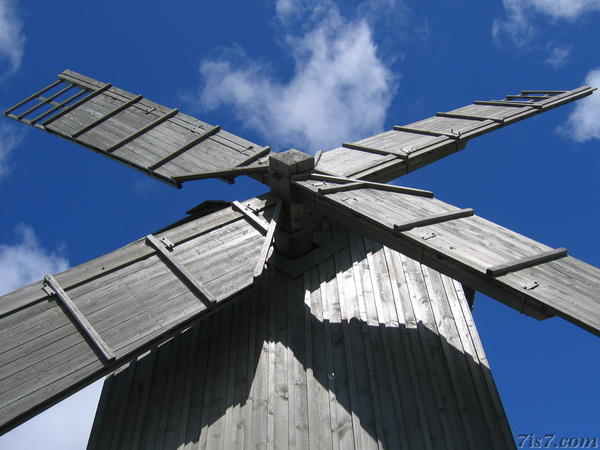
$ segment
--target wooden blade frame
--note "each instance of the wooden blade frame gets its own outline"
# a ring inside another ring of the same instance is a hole
[[[518,95],[508,95],[504,100],[484,101],[476,101],[470,105],[447,112],[438,112],[435,116],[403,126],[395,126],[392,130],[351,143],[343,143],[341,147],[322,153],[316,168],[318,172],[326,175],[346,177],[365,181],[388,182],[458,151],[463,149],[470,139],[584,97],[591,94],[595,89],[588,86],[583,86],[569,91],[523,91]]]
[[[207,178],[220,178],[230,181],[238,175],[255,175],[268,170],[267,157],[270,150],[227,132],[217,125],[213,126],[173,109],[161,105],[108,84],[90,78],[72,71],[67,70],[58,75],[58,80],[16,104],[4,112],[6,116],[57,135],[132,167],[178,188],[185,181]]]
[[[318,176],[312,180],[310,175],[298,179],[294,184],[299,188],[298,195],[304,203],[326,216],[387,246],[421,262],[524,313],[540,319],[559,316],[595,334],[600,336],[600,270],[567,255],[567,249],[553,249],[474,215],[472,209],[460,209],[446,203],[425,196],[379,188],[376,184],[354,185],[352,190],[334,188],[345,186],[334,178],[324,182],[325,176]]]
[[[269,225],[262,227],[281,207],[275,196],[267,194],[234,207],[227,207],[211,214],[183,222],[162,232],[147,236],[107,255],[68,270],[0,298],[0,434],[5,432],[173,335],[196,320],[211,314],[229,300],[253,286],[256,267],[264,265],[263,248],[269,248],[272,236]]]

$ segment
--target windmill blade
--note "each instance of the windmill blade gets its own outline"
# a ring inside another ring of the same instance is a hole
[[[141,239],[113,252],[4,296],[0,297],[0,435],[39,412],[111,371],[195,321],[212,313],[227,301],[253,285],[255,272],[269,228],[268,221],[280,204],[273,195],[267,194],[243,203],[238,203],[207,215],[199,215]]]
[[[64,70],[55,82],[21,101],[3,113],[8,117],[60,136],[130,166],[158,179],[179,187],[182,182],[203,178],[220,178],[231,179],[239,175],[260,173],[266,170],[269,147],[263,147],[195,118],[128,92],[69,70]]]
[[[566,249],[553,249],[473,214],[473,209],[461,209],[433,198],[427,191],[412,191],[397,186],[312,175],[309,179],[295,181],[301,200],[330,218],[367,235],[373,239],[429,266],[516,309],[539,319],[555,316],[559,316],[595,334],[600,336],[600,269],[596,268],[567,255]]]
[[[508,95],[504,100],[476,101],[470,105],[447,112],[438,112],[435,116],[403,126],[395,126],[394,129],[353,143],[345,143],[340,147],[323,153],[316,168],[321,173],[336,176],[349,177],[369,181],[388,182],[464,148],[468,140],[504,126],[541,113],[591,94],[596,89],[586,86],[568,91],[523,91],[518,95]]]

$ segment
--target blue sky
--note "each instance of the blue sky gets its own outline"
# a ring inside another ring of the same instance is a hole
[[[50,82],[66,67],[182,110],[277,151],[293,147],[309,152],[357,139],[481,99],[499,98],[522,89],[572,89],[585,83],[600,86],[600,0],[512,0],[424,2],[394,0],[352,1],[275,1],[163,2],[148,0],[89,2],[0,0],[0,106],[4,109]],[[0,123],[0,294],[110,251],[181,218],[186,210],[205,199],[245,199],[265,191],[265,187],[242,177],[233,187],[214,180],[189,183],[179,191],[60,139],[4,119]],[[461,207],[472,207],[481,216],[554,247],[567,247],[571,255],[600,267],[600,205],[600,93],[592,97],[472,140],[464,151],[398,180],[401,184],[433,190],[438,198]],[[599,339],[557,318],[538,323],[478,293],[474,314],[514,433],[600,436]],[[0,448],[84,448],[100,388],[98,383],[0,439]]]

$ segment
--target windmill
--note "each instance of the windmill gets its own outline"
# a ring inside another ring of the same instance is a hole
[[[279,447],[514,448],[514,443],[470,310],[475,289],[537,319],[559,316],[593,333],[600,334],[600,271],[570,256],[565,248],[553,249],[437,199],[430,192],[386,183],[464,148],[469,139],[591,94],[593,89],[585,86],[569,91],[523,91],[500,100],[481,101],[311,156],[294,149],[279,154],[170,108],[71,71],[63,71],[56,81],[5,111],[5,115],[77,143],[177,187],[196,179],[219,178],[232,183],[240,174],[250,176],[270,187],[269,193],[241,202],[205,202],[192,209],[184,219],[104,256],[38,282],[0,298],[1,374],[0,427],[2,433],[100,377],[107,376],[88,448],[173,448],[265,446]]]

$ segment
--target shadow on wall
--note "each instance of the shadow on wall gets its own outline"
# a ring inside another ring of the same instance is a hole
[[[139,358],[107,379],[89,444],[90,449],[121,448],[125,449],[240,448],[244,447],[349,448],[514,448],[514,443],[460,284],[395,252],[336,228],[334,236],[346,235],[348,246],[295,280],[273,269],[266,272],[258,286],[214,315]]]

